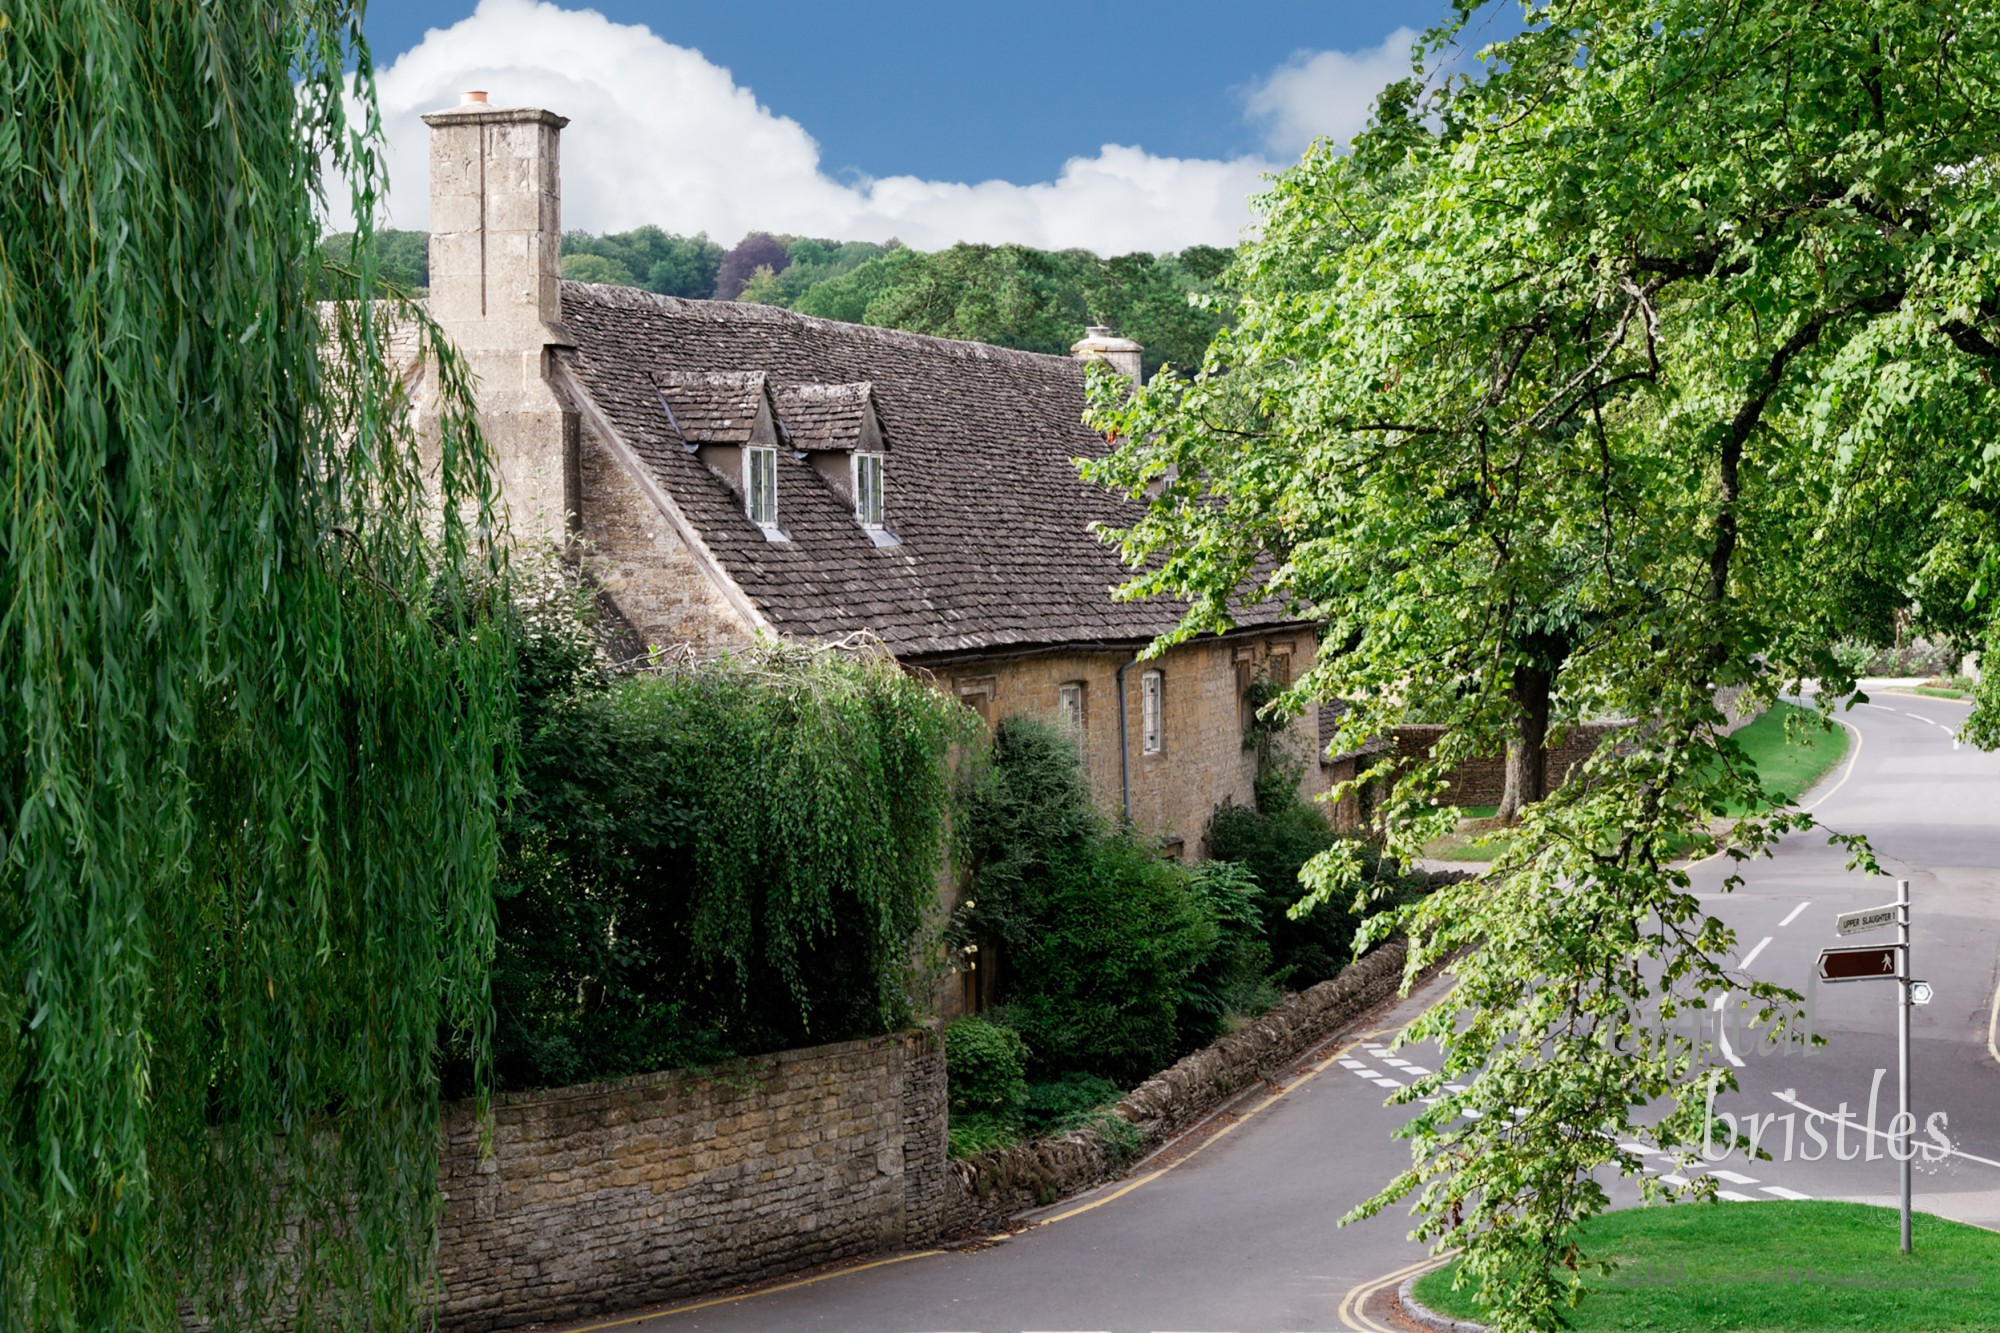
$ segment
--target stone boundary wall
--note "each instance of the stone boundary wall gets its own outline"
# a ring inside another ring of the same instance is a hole
[[[1390,941],[1329,980],[1287,997],[1270,1011],[1142,1083],[1115,1105],[1114,1113],[1138,1128],[1142,1152],[1159,1145],[1255,1082],[1317,1044],[1359,1014],[1395,994],[1403,978],[1406,951],[1402,941]],[[1112,1177],[1124,1161],[1094,1130],[1041,1139],[951,1162],[957,1194],[950,1208],[951,1232],[995,1228],[1016,1214],[1043,1206]]]
[[[1445,803],[1464,807],[1497,806],[1505,787],[1505,756],[1497,754],[1473,758],[1449,773],[1447,789],[1442,798]],[[1569,728],[1560,744],[1549,747],[1545,754],[1544,774],[1548,790],[1553,791],[1562,785],[1573,768],[1594,754],[1604,735],[1628,725],[1622,722],[1580,723]],[[1395,728],[1394,745],[1398,758],[1410,764],[1425,759],[1447,729],[1440,725],[1412,724]]]
[[[634,1308],[880,1250],[930,1244],[945,1225],[952,1187],[947,1163],[945,1071],[941,1046],[925,1031],[747,1058],[730,1064],[494,1099],[492,1154],[482,1157],[475,1108],[463,1103],[447,1108],[441,1174],[446,1209],[440,1230],[440,1329],[476,1331]]]

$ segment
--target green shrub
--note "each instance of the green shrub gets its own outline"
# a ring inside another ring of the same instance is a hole
[[[1071,1072],[1051,1081],[1027,1084],[1022,1110],[1024,1129],[1030,1137],[1070,1132],[1091,1122],[1102,1112],[1120,1099],[1122,1092],[1118,1086],[1105,1079],[1085,1073]]]
[[[947,1024],[944,1035],[951,1115],[954,1119],[967,1115],[1006,1119],[1019,1116],[1026,1095],[1025,1070],[1027,1049],[1020,1035],[1010,1028],[977,1016],[966,1016]]]
[[[1256,885],[1256,904],[1270,956],[1271,978],[1278,984],[1298,990],[1334,975],[1352,959],[1352,945],[1359,918],[1342,904],[1324,903],[1296,921],[1287,912],[1305,894],[1298,875],[1307,862],[1345,836],[1335,830],[1318,807],[1299,798],[1294,788],[1270,784],[1260,793],[1264,799],[1258,808],[1230,805],[1216,811],[1203,837],[1210,858],[1240,865]],[[1363,848],[1360,853],[1370,879],[1386,877],[1385,869],[1370,850]]]
[[[955,1158],[969,1157],[978,1153],[1011,1146],[1023,1139],[1018,1122],[1001,1117],[981,1115],[968,1115],[961,1117],[954,1116],[948,1123],[948,1156]]]
[[[1200,912],[1215,927],[1215,941],[1182,987],[1177,1020],[1183,1046],[1198,1046],[1223,1033],[1231,1017],[1261,1013],[1278,1000],[1278,989],[1271,983],[1272,954],[1267,942],[1260,886],[1244,866],[1226,860],[1211,860],[1193,868],[1188,877],[1189,890]]]
[[[521,788],[504,820],[493,985],[495,1077],[502,1089],[557,1085],[883,1032],[908,1021],[912,940],[934,902],[951,790],[948,752],[971,738],[964,709],[884,659],[779,647],[740,659],[613,677],[590,631],[587,591],[555,579],[521,610]]]
[[[1183,1047],[1178,1013],[1186,984],[1214,947],[1219,934],[1190,889],[1188,873],[1127,832],[1109,830],[1094,808],[1073,740],[1052,726],[1033,719],[1009,718],[995,731],[991,764],[969,781],[964,801],[966,835],[973,866],[973,902],[965,923],[976,938],[1002,948],[1001,991],[1006,1021],[1027,1039],[1030,1075],[1045,1080],[1075,1069],[1129,1085],[1171,1062]]]

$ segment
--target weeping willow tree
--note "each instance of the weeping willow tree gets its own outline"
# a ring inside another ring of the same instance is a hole
[[[436,1223],[436,1045],[450,1033],[482,1046],[497,798],[507,778],[508,653],[487,610],[504,570],[491,530],[492,490],[462,381],[448,356],[402,357],[431,380],[424,450],[391,333],[424,328],[420,313],[386,300],[323,308],[321,292],[370,293],[379,135],[357,6],[335,0],[24,0],[0,13],[0,645],[0,1318],[10,1330],[177,1328],[184,1309],[225,1328],[282,1315],[305,1327],[410,1329],[422,1318]],[[316,258],[324,165],[354,190],[357,273],[330,275]],[[350,61],[362,118],[345,111]]]

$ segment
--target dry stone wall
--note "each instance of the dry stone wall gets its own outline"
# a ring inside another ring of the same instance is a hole
[[[1290,996],[1262,1016],[1141,1084],[1118,1103],[1114,1113],[1138,1129],[1141,1152],[1157,1146],[1395,993],[1404,974],[1405,946],[1392,940],[1329,980]],[[951,1231],[996,1227],[1016,1214],[1042,1206],[1111,1177],[1122,1165],[1121,1155],[1094,1130],[1037,1140],[951,1163],[959,1189],[950,1216]]]
[[[443,1330],[484,1330],[627,1309],[865,1253],[935,1240],[948,1212],[943,1054],[929,1033],[912,1033],[758,1057],[706,1070],[674,1072],[497,1099],[491,1155],[481,1155],[474,1109],[462,1104],[448,1111],[441,1181],[447,1198],[440,1253]]]
[[[468,1333],[633,1309],[873,1252],[920,1247],[994,1224],[1116,1175],[1125,1157],[1093,1132],[1046,1139],[963,1161],[947,1160],[947,1077],[940,1043],[927,1031],[760,1056],[703,1070],[672,1072],[495,1099],[491,1153],[482,1153],[473,1106],[447,1108],[441,1178],[447,1209],[440,1229],[441,1329]],[[1404,946],[1392,941],[1331,980],[1288,998],[1265,1015],[1142,1084],[1114,1112],[1135,1127],[1141,1151],[1157,1146],[1393,993],[1403,976]]]

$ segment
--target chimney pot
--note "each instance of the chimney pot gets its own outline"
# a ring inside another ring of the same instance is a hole
[[[467,90],[462,93],[460,105],[483,105],[488,103],[488,92],[484,90]]]
[[[1071,355],[1076,359],[1103,363],[1135,385],[1141,382],[1143,347],[1135,341],[1118,336],[1109,325],[1089,325],[1083,338],[1071,346]]]

